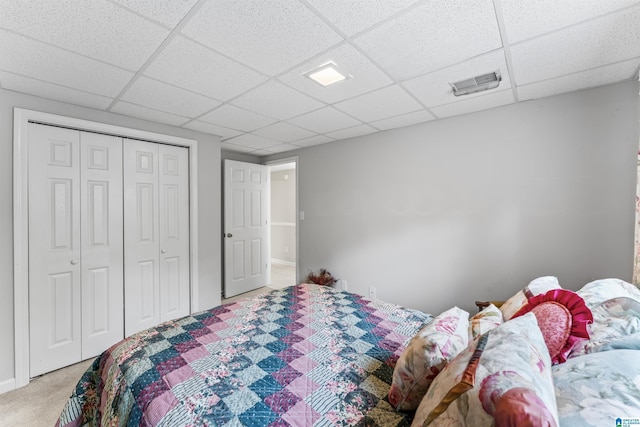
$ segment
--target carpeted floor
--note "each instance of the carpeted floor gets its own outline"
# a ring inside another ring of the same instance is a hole
[[[91,359],[66,368],[51,372],[34,379],[25,387],[0,395],[0,427],[54,427],[58,417],[77,382],[83,373],[94,360]]]
[[[0,427],[53,427],[58,417],[77,382],[93,360],[92,359],[41,376],[32,380],[26,387],[6,393],[0,395]],[[248,297],[275,289],[279,289],[296,284],[295,267],[273,263],[272,268],[272,279],[269,285],[233,298],[223,300],[224,304],[238,299]]]

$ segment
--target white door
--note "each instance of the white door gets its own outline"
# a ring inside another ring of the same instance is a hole
[[[164,321],[185,316],[190,313],[189,222],[189,191],[188,148],[165,145],[159,145],[159,208],[160,215],[159,219],[160,265],[160,320]]]
[[[80,132],[81,152],[81,218],[82,324],[82,360],[96,356],[124,337],[123,276],[123,210],[122,187],[122,138],[92,133]]]
[[[189,268],[188,149],[141,141],[124,140],[124,180],[125,274],[125,332],[127,336],[160,323],[189,313]]]
[[[268,183],[268,172],[266,166],[229,160],[225,160],[224,201],[224,254],[225,258],[224,283],[224,294],[226,298],[253,290],[266,285],[270,282],[269,271],[269,264]]]
[[[121,142],[120,138],[84,133],[73,130],[34,124],[29,124],[29,285],[30,329],[30,376],[36,376],[96,355],[123,337],[122,318],[122,237]]]

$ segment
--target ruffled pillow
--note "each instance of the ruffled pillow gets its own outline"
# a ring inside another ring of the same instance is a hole
[[[398,360],[394,369],[391,387],[389,393],[389,401],[397,410],[411,410],[416,409],[431,383],[444,366],[468,345],[468,312],[457,307],[453,307],[439,315],[417,333],[410,341]]]
[[[557,278],[553,276],[543,276],[533,280],[524,288],[507,300],[505,302],[500,308],[504,321],[511,319],[515,313],[528,303],[528,300],[532,297],[543,294],[552,289],[561,289]]]
[[[564,363],[572,349],[584,341],[589,339],[588,324],[593,322],[593,315],[581,297],[570,290],[556,289],[529,299],[528,304],[521,308],[512,318],[516,318],[530,312],[534,313],[543,336],[551,358],[552,364]]]
[[[490,304],[487,307],[472,317],[469,322],[469,342],[473,341],[481,335],[497,327],[503,323],[502,313],[494,304]]]

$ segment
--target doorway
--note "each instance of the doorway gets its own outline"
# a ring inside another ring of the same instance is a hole
[[[268,165],[270,188],[270,248],[271,282],[268,287],[279,289],[298,283],[297,270],[297,259],[298,255],[297,244],[297,165],[295,160],[289,160],[284,163]]]

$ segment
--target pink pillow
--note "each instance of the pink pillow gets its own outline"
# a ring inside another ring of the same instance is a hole
[[[553,416],[544,403],[533,390],[521,387],[517,387],[506,391],[503,395],[499,397],[495,403],[495,427],[556,427],[557,424]]]
[[[567,360],[567,356],[574,346],[585,340],[589,340],[588,324],[593,322],[593,315],[582,298],[574,292],[561,289],[554,289],[544,294],[529,298],[528,304],[521,308],[512,318],[531,312],[535,315],[553,364],[563,363]]]

